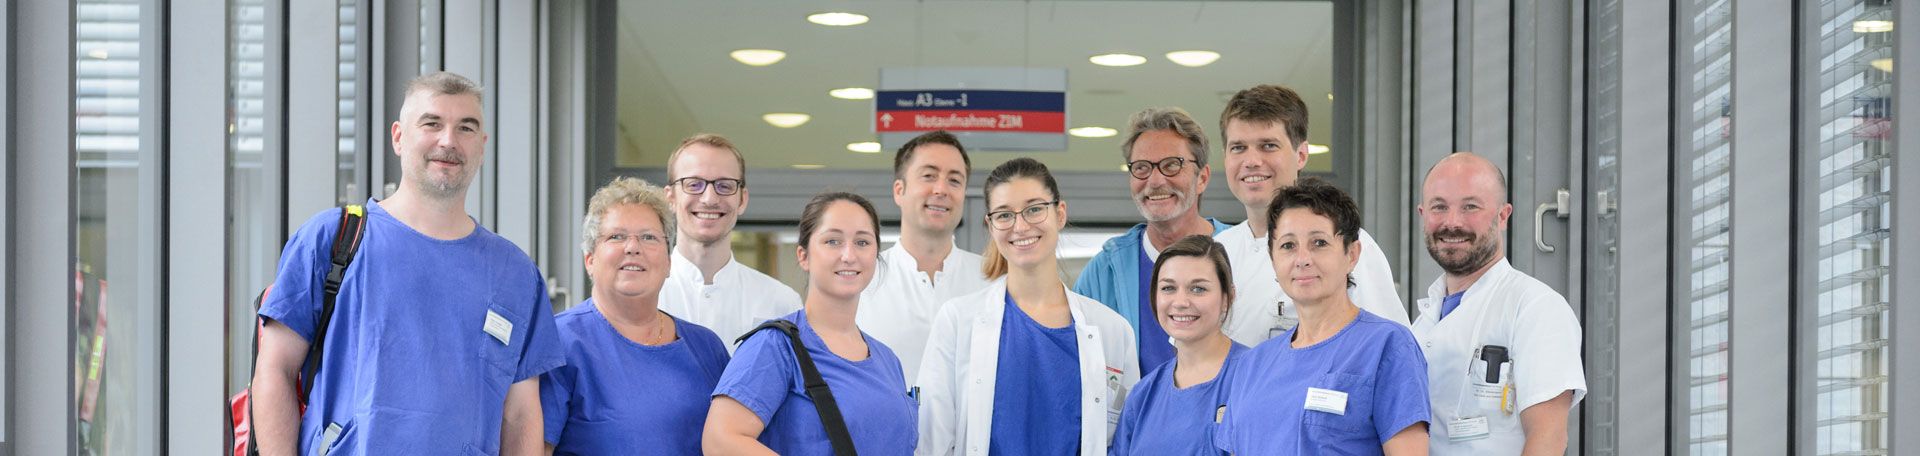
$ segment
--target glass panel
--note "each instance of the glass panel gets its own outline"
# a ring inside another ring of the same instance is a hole
[[[75,244],[73,353],[78,449],[80,454],[135,454],[141,440],[136,431],[143,426],[138,395],[154,382],[137,363],[143,340],[151,340],[139,308],[150,247],[140,245],[152,227],[143,213],[153,191],[141,174],[146,163],[142,149],[142,68],[147,62],[141,45],[143,6],[137,1],[81,0],[75,7],[74,118],[75,218],[72,224]]]
[[[281,42],[282,30],[269,24],[268,17],[276,17],[278,13],[269,13],[267,0],[229,0],[230,20],[228,24],[229,46],[228,74],[229,152],[228,173],[232,190],[229,194],[231,213],[228,219],[228,246],[229,346],[228,393],[235,393],[246,386],[251,374],[254,299],[272,280],[282,237],[280,157],[278,153],[268,154],[267,150],[280,151],[277,130],[280,114],[268,108],[268,48]]]
[[[1617,315],[1619,304],[1620,235],[1617,202],[1619,180],[1621,86],[1622,6],[1618,0],[1599,0],[1591,3],[1588,88],[1590,104],[1586,112],[1590,132],[1587,138],[1586,161],[1588,193],[1589,220],[1586,226],[1587,246],[1585,271],[1586,315]],[[1616,360],[1620,359],[1618,321],[1613,318],[1586,318],[1588,383],[1588,393],[1582,404],[1585,426],[1581,441],[1585,443],[1584,454],[1598,456],[1616,455],[1619,423]]]
[[[1801,299],[1796,300],[1801,335],[1797,409],[1799,435],[1810,436],[1811,446],[1801,450],[1818,455],[1890,455],[1888,433],[1889,335],[1891,229],[1893,144],[1890,117],[1893,106],[1894,2],[1887,0],[1834,0],[1807,2],[1799,27],[1805,54],[1800,61],[1800,137],[1806,142],[1797,147],[1799,195],[1796,225],[1801,236],[1796,258]]]
[[[339,26],[337,102],[338,111],[337,130],[338,155],[337,184],[337,204],[356,203],[366,198],[366,191],[357,183],[366,182],[365,170],[357,164],[365,162],[359,159],[363,153],[356,127],[360,122],[365,103],[362,76],[362,56],[360,16],[360,0],[338,0],[338,22]]]
[[[1674,166],[1676,263],[1675,302],[1677,331],[1672,350],[1685,367],[1674,392],[1684,395],[1685,402],[1676,404],[1685,413],[1679,418],[1686,431],[1684,453],[1698,455],[1724,455],[1728,453],[1729,415],[1729,337],[1731,166],[1731,44],[1733,39],[1732,0],[1689,0],[1680,3],[1677,16],[1674,133],[1677,144]]]

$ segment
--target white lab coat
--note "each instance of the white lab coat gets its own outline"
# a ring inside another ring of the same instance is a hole
[[[941,269],[930,279],[926,273],[919,271],[916,260],[902,247],[897,244],[878,255],[875,278],[862,293],[856,321],[861,330],[888,346],[900,359],[906,380],[916,379],[932,323],[942,304],[951,299],[986,288],[988,282],[982,273],[982,257],[954,247],[942,263]]]
[[[936,316],[916,383],[920,397],[918,455],[984,455],[988,452],[998,365],[999,343],[1005,307],[1006,286],[1004,278],[992,281],[986,289],[947,301]],[[1078,341],[1081,408],[1081,456],[1103,456],[1117,424],[1127,393],[1140,378],[1134,334],[1123,317],[1096,301],[1068,290],[1069,307]]]
[[[708,285],[697,265],[676,252],[671,255],[671,269],[659,295],[659,309],[668,314],[707,328],[719,336],[730,355],[737,347],[735,340],[764,321],[780,318],[799,310],[803,302],[797,292],[775,279],[731,259],[714,276],[714,283]]]
[[[1233,273],[1235,292],[1235,303],[1223,330],[1234,341],[1252,347],[1284,332],[1298,323],[1298,309],[1280,286],[1264,237],[1255,238],[1248,224],[1261,222],[1245,222],[1216,234],[1215,239],[1225,247]],[[1349,289],[1349,295],[1355,305],[1386,320],[1409,326],[1408,313],[1395,286],[1391,268],[1383,252],[1373,238],[1363,229],[1359,231],[1357,243],[1362,248],[1361,257],[1352,273],[1356,286]],[[1287,302],[1283,309],[1277,304]]]
[[[1586,393],[1581,352],[1581,327],[1566,300],[1547,285],[1512,268],[1504,258],[1466,290],[1459,306],[1443,319],[1439,318],[1446,289],[1443,277],[1435,281],[1428,290],[1428,297],[1418,301],[1419,316],[1411,327],[1427,358],[1429,369],[1429,399],[1434,419],[1430,426],[1430,453],[1439,455],[1519,454],[1525,442],[1520,415],[1526,408],[1551,399],[1571,389],[1575,405]],[[1511,360],[1500,376],[1513,388],[1511,414],[1501,410],[1501,393],[1505,385],[1485,382],[1482,366],[1473,366],[1476,348],[1489,345],[1506,346]],[[1487,417],[1490,434],[1485,438],[1455,442],[1450,437],[1448,424],[1455,419]]]

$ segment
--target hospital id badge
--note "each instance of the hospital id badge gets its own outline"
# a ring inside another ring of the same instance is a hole
[[[497,340],[504,345],[510,345],[510,339],[513,328],[513,324],[500,314],[492,310],[488,310],[485,323],[482,330]]]
[[[1490,435],[1490,426],[1488,420],[1484,415],[1470,418],[1457,418],[1450,420],[1446,423],[1449,440],[1455,442],[1475,440],[1485,438]]]
[[[1339,415],[1344,415],[1348,394],[1340,391],[1309,387],[1304,406],[1307,410],[1317,411]]]

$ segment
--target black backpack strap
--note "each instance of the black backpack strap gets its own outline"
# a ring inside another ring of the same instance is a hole
[[[771,328],[786,334],[790,340],[790,345],[803,374],[807,394],[813,401],[821,421],[836,455],[843,456],[858,456],[849,432],[829,386],[819,372],[814,362],[804,346],[797,325],[791,321],[777,319],[767,321],[744,334],[734,341],[737,345],[759,331]]]
[[[324,343],[345,273],[352,262],[363,240],[365,228],[365,207],[358,205],[342,206],[340,223],[331,249],[330,266],[323,287],[323,309],[316,326],[315,336],[304,362],[300,398],[306,404],[320,366]]]

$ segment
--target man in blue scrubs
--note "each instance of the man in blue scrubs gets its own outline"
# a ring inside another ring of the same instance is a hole
[[[1200,125],[1186,112],[1178,108],[1148,108],[1131,116],[1129,136],[1120,148],[1130,174],[1131,199],[1146,220],[1124,234],[1107,240],[1100,251],[1084,268],[1073,287],[1074,292],[1096,300],[1121,314],[1138,334],[1140,369],[1150,370],[1172,358],[1174,353],[1167,334],[1153,320],[1154,313],[1145,297],[1149,289],[1153,260],[1163,248],[1188,235],[1212,236],[1228,228],[1226,224],[1199,215],[1199,202],[1210,178],[1207,141]]]
[[[464,206],[467,190],[484,159],[485,132],[480,88],[468,79],[445,72],[423,75],[408,84],[399,119],[391,125],[391,143],[403,167],[399,189],[386,199],[366,202],[364,239],[344,277],[326,332],[317,378],[298,380],[312,385],[304,413],[295,383],[322,314],[323,289],[341,210],[322,211],[300,227],[284,248],[274,287],[258,314],[264,319],[253,386],[254,430],[262,454],[534,454],[542,451],[538,377],[565,362],[541,273],[520,248],[476,223]]]

